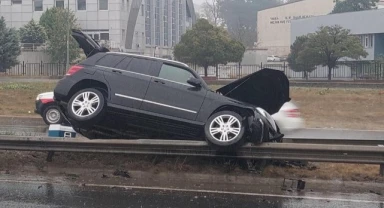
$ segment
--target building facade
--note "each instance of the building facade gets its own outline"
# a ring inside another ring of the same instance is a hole
[[[296,2],[285,4],[280,6],[264,10],[258,12],[257,37],[257,47],[260,48],[267,49],[269,55],[286,56],[289,54],[290,49],[291,37],[290,38],[291,30],[291,22],[292,20],[308,18],[310,17],[328,14],[332,11],[335,5],[336,0],[304,0]]]
[[[295,41],[298,36],[306,35],[313,32],[317,31],[320,26],[328,26],[339,25],[344,28],[350,30],[352,34],[359,37],[363,46],[369,55],[365,58],[362,58],[362,60],[374,60],[380,56],[384,55],[384,28],[380,27],[380,25],[384,25],[384,9],[378,9],[376,10],[369,10],[365,11],[344,13],[327,15],[292,21],[291,26],[291,44]]]
[[[173,46],[179,42],[181,36],[196,20],[195,13],[192,0],[69,0],[69,8],[75,13],[78,23],[84,32],[115,50],[157,56],[171,55]],[[67,8],[67,0],[0,0],[0,16],[4,17],[8,26],[16,28],[20,28],[32,19],[38,21],[43,12],[47,9],[53,7]]]

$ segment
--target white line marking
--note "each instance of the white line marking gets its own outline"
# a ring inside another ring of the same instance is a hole
[[[258,193],[240,192],[220,191],[210,190],[192,189],[170,188],[156,187],[136,186],[114,185],[92,184],[82,184],[86,187],[99,187],[112,188],[135,189],[145,190],[168,191],[191,192],[197,193],[218,194],[238,195],[247,196],[267,197],[282,198],[302,199],[315,200],[338,201],[343,202],[366,203],[384,204],[384,201],[362,200],[354,199],[332,198],[321,197],[301,196],[294,196],[274,194],[264,194]],[[48,182],[36,181],[26,181],[4,180],[0,180],[0,182],[19,183],[45,184],[58,184],[63,185],[63,183]],[[69,186],[75,186],[73,183]]]

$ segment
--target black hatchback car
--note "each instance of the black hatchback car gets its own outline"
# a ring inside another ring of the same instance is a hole
[[[289,81],[283,72],[271,69],[264,69],[236,81],[215,91],[210,90],[202,78],[193,70],[183,63],[170,60],[124,53],[113,53],[98,45],[92,38],[78,30],[73,30],[72,34],[86,54],[88,58],[77,65],[71,67],[64,78],[59,81],[54,91],[54,98],[59,105],[63,115],[70,123],[77,132],[91,139],[98,139],[117,138],[121,139],[140,138],[154,138],[199,139],[204,138],[212,145],[221,149],[233,148],[247,141],[258,143],[272,141],[279,141],[283,136],[275,122],[270,115],[278,112],[282,105],[289,100]]]

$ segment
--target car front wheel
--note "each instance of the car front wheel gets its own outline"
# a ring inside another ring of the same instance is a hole
[[[104,111],[105,99],[103,95],[98,89],[89,88],[80,91],[74,94],[68,103],[67,108],[68,116],[77,123],[79,127],[84,126],[89,126],[94,124],[101,119],[102,119],[102,115]]]
[[[244,137],[245,129],[243,119],[239,114],[231,111],[222,111],[212,115],[208,120],[204,128],[206,139],[211,145],[220,149],[231,149],[239,146],[243,144],[244,140],[243,135]]]

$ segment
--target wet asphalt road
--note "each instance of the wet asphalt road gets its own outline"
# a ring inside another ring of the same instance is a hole
[[[240,193],[223,193],[203,192],[180,190],[165,190],[146,188],[101,187],[97,186],[92,187],[61,184],[40,183],[4,182],[0,182],[0,207],[13,208],[21,208],[25,207],[32,208],[58,207],[62,208],[71,207],[75,208],[86,207],[102,208],[139,207],[157,207],[161,208],[170,207],[170,208],[177,207],[189,208],[196,207],[202,208],[207,207],[237,207],[241,208],[252,207],[274,208],[329,207],[336,207],[383,208],[384,204],[379,199],[369,195],[342,195],[338,198],[323,198],[309,197],[299,198],[287,195],[283,196]]]

